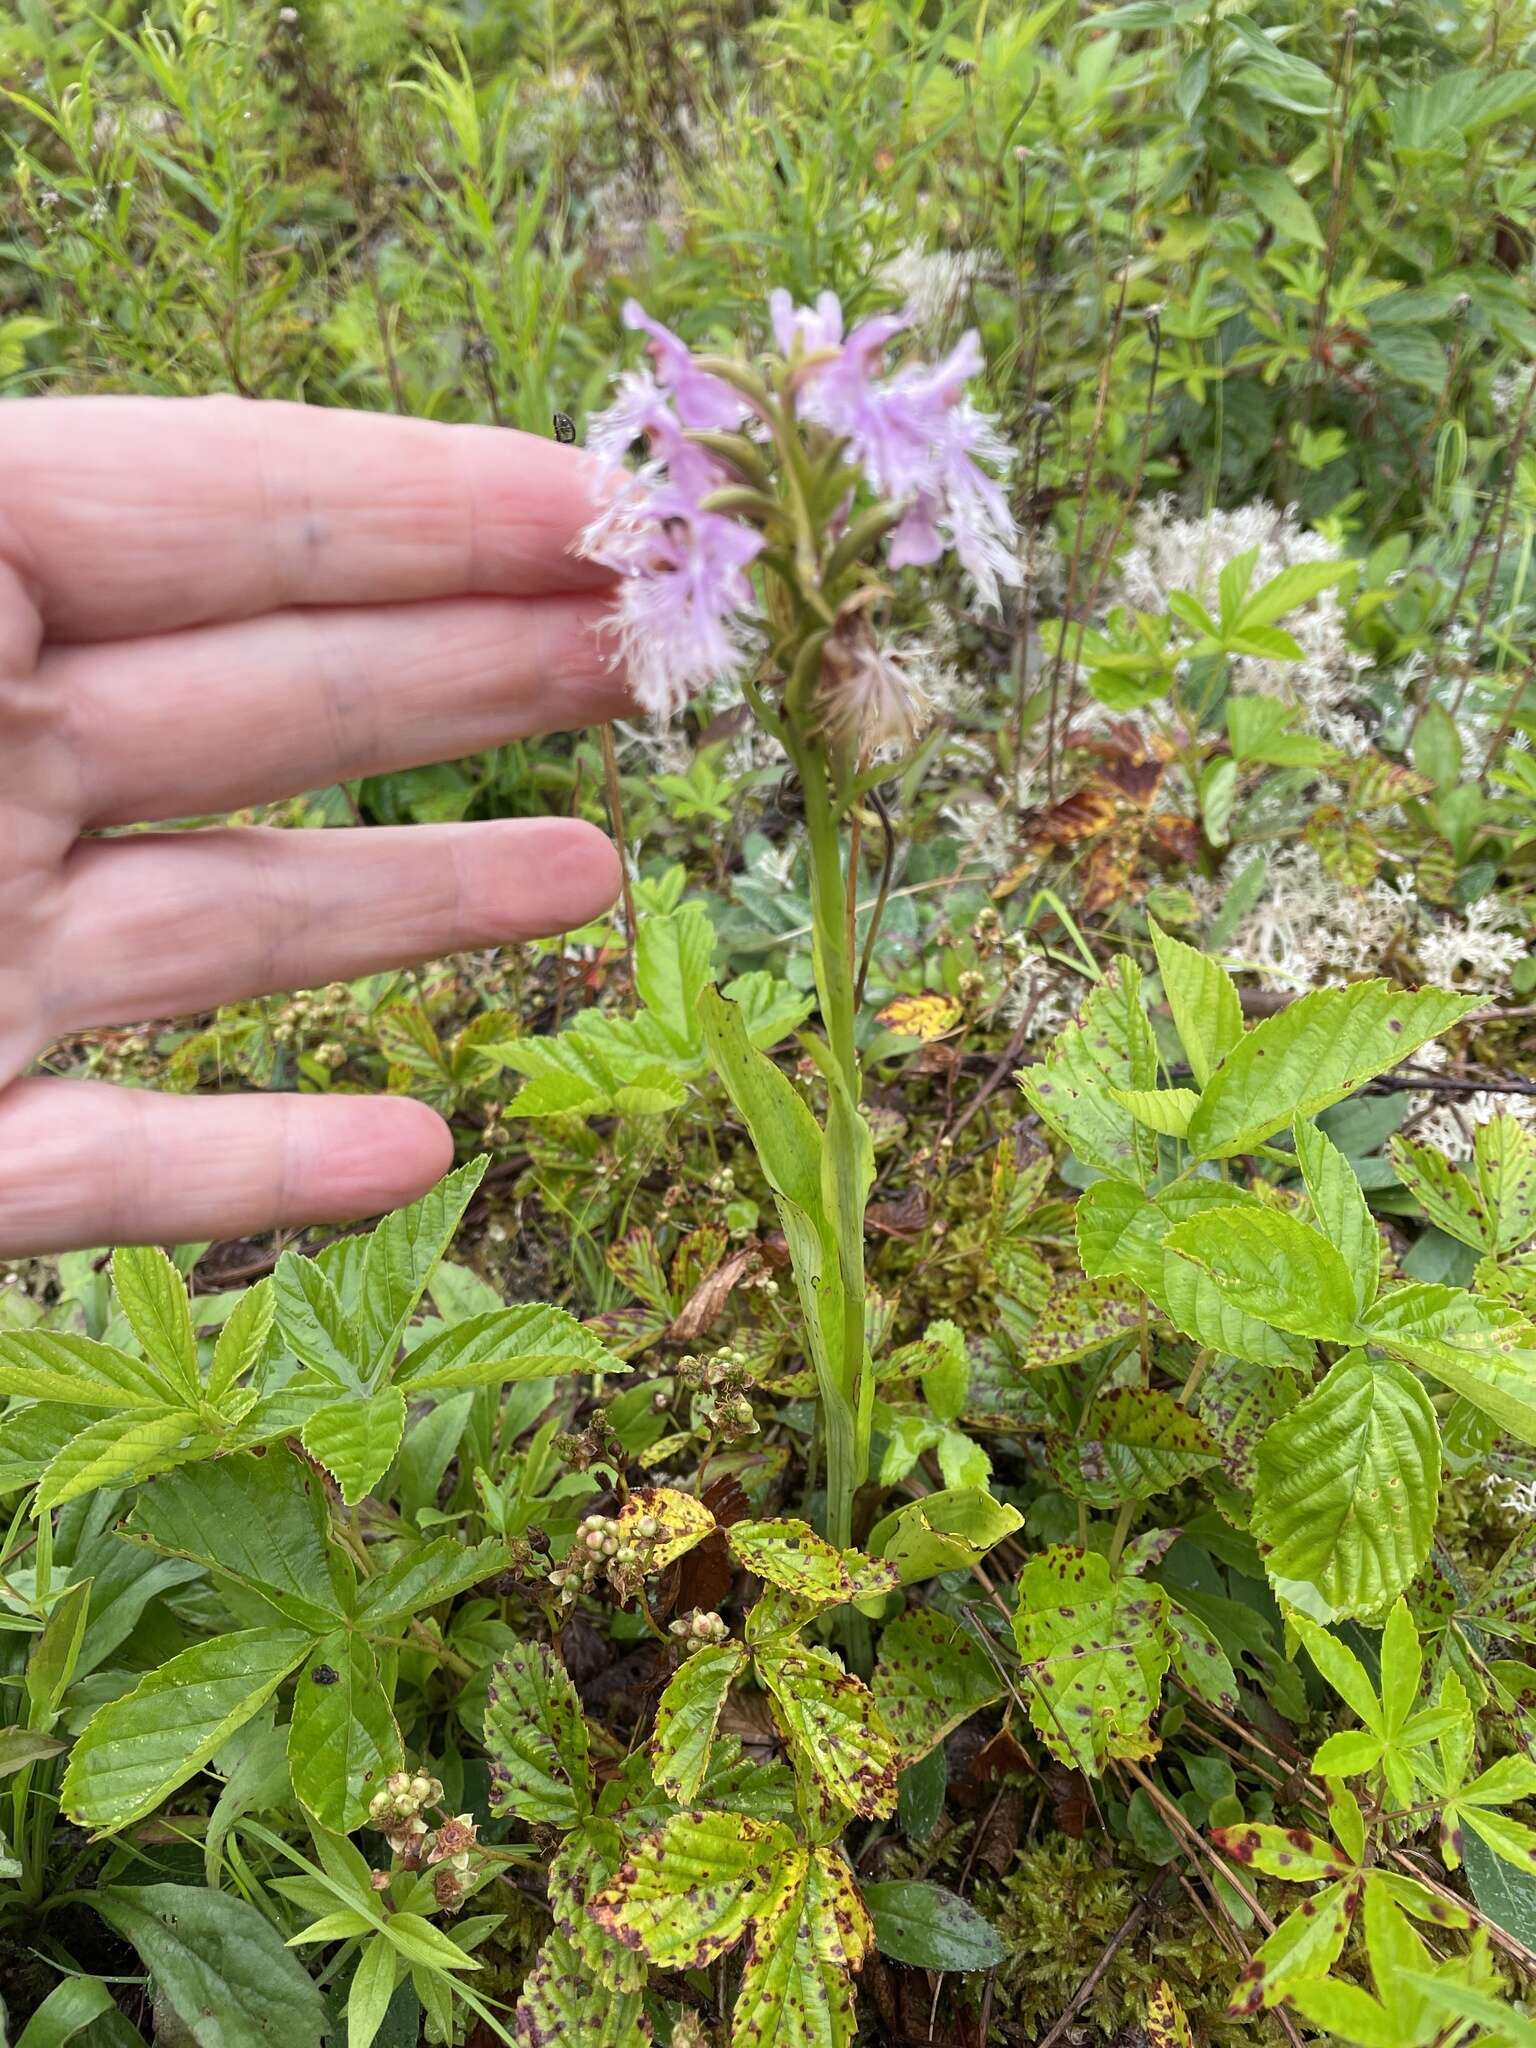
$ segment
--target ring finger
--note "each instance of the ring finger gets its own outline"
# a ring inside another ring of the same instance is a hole
[[[344,980],[452,952],[560,933],[603,913],[620,886],[617,856],[605,835],[579,820],[533,819],[473,824],[327,831],[215,830],[84,842],[70,855],[42,987],[50,1037],[86,1027],[198,1012],[244,998]]]

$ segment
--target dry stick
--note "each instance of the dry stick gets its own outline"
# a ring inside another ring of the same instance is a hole
[[[892,820],[878,789],[871,786],[865,795],[882,822],[882,855],[880,880],[859,962],[855,986],[855,1008],[862,1008],[866,982],[876,940],[890,896],[895,864],[895,840]],[[853,896],[853,878],[850,870],[850,929],[849,936],[850,958],[852,953],[854,923],[858,907]]]
[[[995,1092],[1021,1053],[1036,1011],[1046,992],[1046,983],[1042,979],[1031,991],[1026,1007],[1004,1051],[994,1065],[980,1088],[963,1111],[948,1134],[952,1140],[958,1137]]]
[[[626,956],[632,993],[636,984],[636,922],[623,819],[622,795],[612,723],[605,723],[599,728],[609,817],[621,869],[623,906],[625,923]]]
[[[1036,2044],[1036,2048],[1054,2048],[1104,1977],[1119,1950],[1134,1933],[1138,1932],[1151,1911],[1168,1876],[1166,1869],[1160,1869],[1141,1894],[1127,1915],[1046,2035]]]
[[[1474,656],[1482,641],[1492,604],[1511,519],[1520,458],[1530,429],[1533,402],[1536,398],[1536,370],[1527,386],[1513,440],[1506,454],[1506,471],[1499,525],[1492,558],[1474,629],[1470,651],[1462,666],[1462,674],[1451,709],[1453,718],[1459,713],[1471,678]]]
[[[1097,550],[1097,565],[1094,579],[1084,606],[1085,615],[1090,617],[1095,613],[1100,595],[1131,508],[1139,499],[1148,461],[1163,340],[1161,324],[1157,308],[1148,310],[1143,316],[1153,343],[1153,351],[1136,469],[1130,488],[1123,497],[1107,542]]]
[[[1510,693],[1502,719],[1490,742],[1479,773],[1479,784],[1486,785],[1494,765],[1509,735],[1527,692],[1536,676],[1536,656],[1527,666],[1519,682]]]
[[[1067,590],[1062,605],[1063,626],[1051,667],[1047,744],[1047,789],[1050,800],[1054,801],[1059,688],[1065,657],[1069,623],[1075,615],[1081,556],[1093,481],[1094,461],[1106,411],[1110,379],[1123,322],[1130,275],[1129,258],[1121,269],[1120,292],[1106,352],[1101,367],[1094,417],[1084,455],[1083,473]],[[1077,668],[1087,621],[1080,619],[1063,729],[1070,726],[1077,700]]]
[[[1177,1834],[1183,1835],[1219,1872],[1253,1914],[1267,1933],[1274,1933],[1275,1923],[1252,1893],[1224,1860],[1191,1825],[1181,1810],[1135,1762],[1124,1759],[1124,1767],[1147,1792]]]
[[[1498,496],[1497,492],[1489,494],[1470,547],[1463,561],[1445,622],[1437,639],[1434,657],[1414,693],[1413,714],[1409,729],[1410,742],[1417,730],[1441,674],[1447,642],[1461,605],[1472,570],[1479,556],[1493,518]],[[1511,451],[1516,456],[1527,432],[1532,404],[1536,396],[1536,372],[1534,370],[1524,398]],[[1515,476],[1515,463],[1506,456],[1506,481],[1512,491]]]
[[[1127,1762],[1125,1766],[1138,1780],[1173,1826],[1175,1835],[1185,1839],[1185,1853],[1207,1858],[1218,1870],[1268,1933],[1274,1933],[1275,1923],[1222,1859],[1190,1824],[1180,1809],[1133,1763]],[[1283,2009],[1275,2008],[1272,2015],[1294,2048],[1300,2048],[1300,2038],[1293,2023]],[[1219,1894],[1212,1894],[1220,1904]]]
[[[1043,414],[1036,421],[1027,508],[1020,522],[1027,535],[1024,554],[1024,579],[1019,598],[1011,660],[1014,700],[1013,767],[1015,808],[1019,807],[1022,790],[1022,761],[1024,745],[1024,717],[1028,691],[1028,652],[1035,601],[1039,528],[1037,511],[1047,415]],[[1032,358],[1031,382],[1034,376],[1034,363]]]

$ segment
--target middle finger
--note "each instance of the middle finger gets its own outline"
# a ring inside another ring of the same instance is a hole
[[[612,598],[599,594],[537,598],[469,598],[357,607],[295,608],[247,621],[116,642],[45,648],[37,682],[56,694],[80,778],[83,828],[182,818],[232,810],[333,783],[459,757],[528,735],[598,723],[622,713],[628,700],[602,623]]]
[[[455,952],[574,930],[609,908],[619,890],[618,858],[606,836],[578,819],[539,818],[466,824],[332,830],[216,829],[82,842],[69,857],[40,980],[48,1038],[93,1026],[194,1013],[239,999],[345,980]]]

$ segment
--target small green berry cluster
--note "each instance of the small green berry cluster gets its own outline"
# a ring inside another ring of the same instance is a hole
[[[758,1424],[747,1390],[753,1383],[746,1352],[727,1344],[708,1357],[687,1354],[678,1361],[675,1374],[680,1385],[695,1391],[693,1410],[695,1423],[707,1425],[719,1439],[729,1442],[757,1433]]]
[[[439,1910],[456,1911],[470,1890],[471,1853],[477,1844],[477,1825],[471,1813],[460,1814],[430,1828],[424,1810],[441,1805],[445,1791],[440,1780],[424,1773],[394,1772],[369,1804],[369,1821],[387,1840],[400,1868],[410,1871],[431,1867],[434,1898]],[[374,1889],[385,1890],[391,1880],[388,1872],[374,1872]]]
[[[573,1545],[563,1563],[550,1572],[548,1582],[559,1593],[562,1605],[568,1608],[606,1576],[619,1591],[632,1591],[645,1576],[652,1551],[663,1532],[660,1520],[652,1514],[644,1514],[626,1524],[621,1518],[591,1514],[578,1525]]]
[[[730,1639],[730,1631],[726,1622],[716,1613],[696,1609],[671,1621],[669,1625],[669,1633],[679,1640],[685,1657],[699,1650],[724,1644]]]
[[[429,1825],[422,1815],[423,1809],[442,1804],[444,1787],[435,1777],[401,1771],[391,1775],[384,1789],[373,1796],[369,1809],[370,1823],[386,1838],[394,1855],[408,1868],[418,1868],[425,1859]]]

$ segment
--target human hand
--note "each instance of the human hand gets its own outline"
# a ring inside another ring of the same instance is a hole
[[[283,404],[103,397],[16,401],[0,419],[0,1257],[118,1242],[182,1242],[371,1214],[415,1197],[452,1164],[451,1134],[435,1112],[409,1099],[284,1094],[189,1098],[63,1079],[17,1078],[51,1040],[85,1028],[195,1012],[244,998],[353,978],[448,952],[562,932],[601,914],[618,893],[619,865],[609,840],[583,821],[547,819],[320,832],[245,828],[88,837],[99,828],[200,816],[613,717],[624,695],[595,633],[607,601],[606,576],[570,552],[592,509],[590,463],[576,452],[528,435]]]

